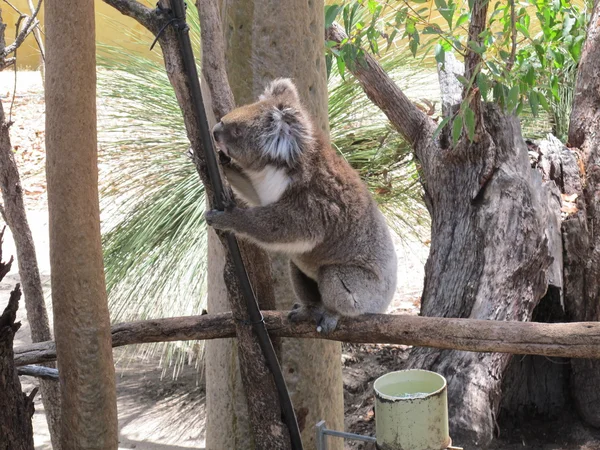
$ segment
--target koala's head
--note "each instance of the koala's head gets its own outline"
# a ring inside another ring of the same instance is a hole
[[[296,88],[290,79],[276,79],[269,85],[256,103],[236,108],[224,117],[213,129],[213,135],[220,149],[244,168],[257,169],[267,164],[285,165],[292,166],[313,143],[313,132],[311,122],[301,105]]]

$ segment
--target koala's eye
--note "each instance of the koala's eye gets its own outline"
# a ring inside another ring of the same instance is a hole
[[[232,124],[229,131],[231,136],[234,138],[239,138],[241,135],[241,129],[238,125]]]

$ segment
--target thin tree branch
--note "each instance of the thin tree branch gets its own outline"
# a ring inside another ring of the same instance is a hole
[[[402,135],[413,145],[422,137],[423,125],[431,121],[425,114],[416,107],[393,81],[374,58],[370,55],[365,53],[365,62],[359,62],[348,68],[358,80],[369,98],[382,110]],[[326,39],[339,43],[348,37],[340,24],[334,23],[326,32]]]
[[[155,35],[160,30],[162,23],[156,10],[148,7],[135,0],[102,0],[107,4],[115,8],[124,15],[134,19]]]
[[[516,15],[515,10],[515,0],[509,0],[511,9],[511,52],[506,67],[506,71],[509,72],[512,70],[515,61],[517,45]]]
[[[24,18],[25,22],[23,27],[16,37],[13,43],[0,50],[0,60],[5,58],[10,54],[15,52],[25,39],[34,29],[39,23],[36,19],[37,15],[40,10],[42,2],[40,0],[34,12],[29,16],[23,14],[19,12],[20,16],[19,21]],[[18,32],[18,25],[17,30]]]
[[[331,340],[356,343],[381,343],[450,349],[477,352],[492,352],[541,355],[551,357],[591,358],[600,359],[600,322],[561,323],[514,322],[397,315],[368,315],[342,319],[334,333],[325,336],[317,332],[313,323],[291,323],[287,318],[289,311],[263,311],[267,328],[273,337],[287,337]],[[190,340],[204,340],[235,337],[235,322],[230,313],[161,319],[119,324],[112,327],[112,346],[117,347],[134,344]],[[50,341],[15,348],[15,365],[20,366],[53,361],[56,357],[55,343]]]
[[[368,97],[383,111],[393,125],[414,148],[417,157],[423,164],[429,155],[424,154],[426,146],[420,145],[424,142],[429,140],[435,128],[434,122],[421,111],[408,98],[383,69],[379,63],[370,55],[365,53],[364,61],[358,61],[348,68],[357,79]],[[326,39],[339,43],[348,37],[340,24],[334,23],[326,31]]]

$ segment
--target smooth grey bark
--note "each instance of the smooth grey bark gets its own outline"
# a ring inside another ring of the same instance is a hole
[[[226,39],[227,73],[237,104],[245,104],[255,101],[269,82],[278,77],[292,78],[297,86],[301,99],[320,127],[328,134],[327,85],[324,52],[324,29],[323,0],[304,1],[296,0],[288,2],[282,8],[279,2],[270,0],[232,0],[223,2],[223,27]],[[314,449],[316,445],[314,427],[319,420],[325,420],[330,429],[344,430],[343,403],[343,385],[341,373],[341,344],[334,342],[311,340],[283,339],[281,345],[281,358],[283,370],[297,416],[305,449]],[[296,301],[289,279],[287,258],[277,255],[271,255],[277,309],[289,310]],[[331,439],[329,443],[331,449],[342,449],[343,441]]]
[[[263,449],[284,450],[291,445],[287,428],[282,419],[281,409],[273,378],[270,372],[248,316],[245,303],[229,252],[217,247],[226,245],[224,233],[209,234],[210,253],[220,252],[210,269],[209,279],[213,290],[218,285],[218,296],[224,295],[223,286],[226,290],[230,309],[239,320],[235,322],[238,351],[237,358],[240,362],[242,380],[250,419],[248,428],[253,436],[239,444],[244,448],[248,448],[248,440],[253,438]],[[103,0],[108,4],[136,20],[155,35],[164,28],[159,40],[167,74],[172,85],[183,115],[186,130],[194,155],[194,161],[210,202],[214,196],[209,180],[200,131],[178,39],[174,27],[165,27],[172,18],[168,15],[170,1],[164,0],[159,1],[160,9],[153,10],[134,0]],[[263,298],[266,303],[273,298],[272,287],[264,262],[268,261],[264,253],[240,241],[240,249],[248,270],[250,281],[258,298]],[[218,117],[227,112],[222,110],[232,107],[229,100],[234,97],[226,92],[230,90],[227,80],[218,76],[218,71],[209,70],[205,73],[211,93],[206,88],[206,108]],[[214,5],[208,3],[206,8],[199,7],[201,18],[208,19],[209,26],[205,27],[203,34],[219,35],[210,26],[217,26]],[[205,42],[203,48],[203,62],[212,61],[207,56],[217,47]],[[231,198],[231,190],[227,188],[225,194]],[[214,69],[208,64],[203,64],[205,69]],[[212,375],[207,370],[207,382]],[[212,404],[212,399],[207,399],[208,406]],[[216,234],[220,243],[213,238]]]

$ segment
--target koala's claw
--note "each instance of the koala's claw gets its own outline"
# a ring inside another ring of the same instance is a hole
[[[308,308],[301,304],[295,304],[290,312],[289,311],[288,317],[290,321],[295,323],[305,321],[314,318],[314,314],[312,310]]]
[[[204,216],[207,224],[214,227],[214,228],[218,228],[218,222],[219,218],[220,218],[226,214],[225,211],[213,210],[208,210],[210,211],[206,211]]]
[[[320,320],[318,322],[317,327],[317,331],[325,335],[329,334],[335,330],[337,326],[339,320],[339,316],[335,314],[331,313],[327,311],[324,311],[321,316]]]

